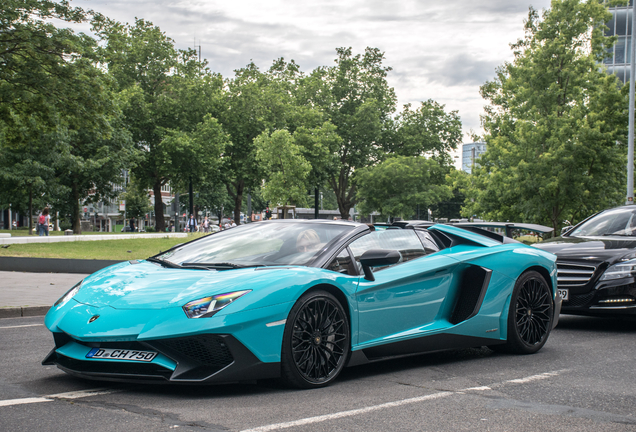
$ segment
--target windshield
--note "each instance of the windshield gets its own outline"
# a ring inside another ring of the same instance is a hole
[[[636,236],[636,209],[630,208],[619,208],[605,211],[599,214],[572,231],[568,236]]]
[[[191,266],[204,266],[220,269],[266,265],[306,265],[324,251],[325,247],[344,232],[354,229],[353,225],[322,223],[300,222],[258,222],[226,230],[171,250],[156,258],[186,267]]]

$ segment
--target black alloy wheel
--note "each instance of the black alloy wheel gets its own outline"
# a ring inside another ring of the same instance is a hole
[[[552,326],[554,310],[552,292],[542,275],[535,271],[528,271],[521,275],[515,285],[512,295],[508,319],[508,339],[506,345],[502,346],[504,351],[520,354],[529,354],[534,353],[541,349],[548,339]]]
[[[282,377],[290,385],[297,388],[312,388],[325,386],[332,382],[339,374],[343,368],[348,357],[350,349],[350,335],[348,319],[344,309],[336,298],[328,292],[322,291],[314,291],[303,295],[293,307],[287,321],[283,341],[282,354]]]

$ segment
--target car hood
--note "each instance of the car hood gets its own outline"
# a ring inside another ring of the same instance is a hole
[[[587,260],[597,262],[607,262],[612,263],[623,257],[632,253],[636,253],[636,239],[627,239],[619,237],[557,237],[557,238],[544,241],[533,245],[538,248],[553,253],[557,256],[559,261],[565,261],[569,259],[576,260]]]
[[[161,309],[178,306],[182,306],[190,301],[199,299],[207,296],[263,286],[272,281],[272,271],[259,271],[255,268],[251,268],[214,271],[191,269],[165,268],[157,264],[143,261],[132,265],[128,262],[117,264],[106,268],[86,278],[83,282],[80,291],[72,298],[81,303],[97,307],[109,306],[118,309]]]

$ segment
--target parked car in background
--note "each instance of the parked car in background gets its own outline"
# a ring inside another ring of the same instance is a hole
[[[557,254],[558,289],[563,299],[562,313],[584,315],[625,315],[636,314],[636,206],[631,205],[606,210],[591,216],[582,222],[572,227],[559,237],[538,243],[533,246]]]
[[[46,315],[45,324],[54,336],[55,346],[42,363],[56,366],[73,375],[92,379],[187,383],[217,383],[280,377],[290,386],[301,388],[323,387],[334,381],[344,367],[439,350],[486,346],[521,354],[532,354],[543,347],[558,320],[561,299],[556,294],[556,256],[489,232],[487,236],[449,225],[375,230],[365,224],[345,221],[307,220],[278,220],[252,223],[202,237],[145,260],[125,261],[90,275],[60,298]]]

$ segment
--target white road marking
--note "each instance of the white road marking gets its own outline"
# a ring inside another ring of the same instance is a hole
[[[362,414],[387,408],[391,408],[414,403],[446,397],[455,394],[452,392],[439,392],[433,394],[392,402],[386,403],[374,406],[346,411],[330,414],[302,419],[294,421],[269,425],[242,431],[243,432],[264,432],[316,423],[346,417]]]
[[[42,326],[45,324],[32,324],[30,325],[24,325],[10,326],[0,327],[0,330],[3,329],[20,328],[25,327]]]
[[[340,418],[353,416],[383,409],[397,407],[409,404],[438,399],[470,391],[482,391],[493,390],[488,386],[481,386],[463,389],[458,391],[445,391],[423,396],[406,399],[363,408],[345,411],[302,419],[288,422],[267,425],[241,431],[242,432],[266,432],[298,426],[300,426],[332,420]],[[525,383],[548,378],[558,375],[565,370],[560,371],[549,372],[524,378],[511,380],[503,382],[502,384],[509,383]]]
[[[461,390],[462,392],[469,391],[483,391],[492,390],[491,387],[486,386],[482,386],[480,387],[474,387]]]
[[[549,372],[518,379],[509,380],[504,382],[505,383],[510,383],[521,384],[544,379],[551,378],[551,377],[559,375],[559,373],[563,372],[564,370],[561,371]]]
[[[98,388],[96,389],[92,389],[70,392],[55,394],[42,397],[38,397],[4,400],[0,400],[0,407],[43,402],[49,402],[58,399],[75,399],[93,396],[113,393],[121,391],[117,389],[110,390],[108,389]]]
[[[46,396],[49,398],[70,399],[74,399],[93,396],[100,395],[115,393],[122,390],[114,389],[96,388],[98,389],[93,389],[62,393],[50,395]]]
[[[8,406],[24,404],[28,404],[42,402],[48,402],[53,400],[41,397],[34,397],[32,398],[27,398],[7,400],[1,400],[0,403],[0,407],[4,406]]]

